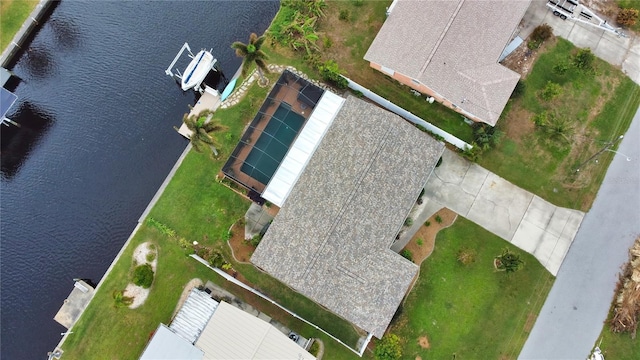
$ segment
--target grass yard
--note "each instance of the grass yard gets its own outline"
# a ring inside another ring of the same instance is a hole
[[[566,40],[559,38],[546,46],[548,50],[540,56],[525,81],[526,89],[522,97],[511,101],[497,127],[506,134],[500,145],[480,156],[479,164],[519,186],[528,190],[557,205],[586,211],[590,208],[614,153],[605,152],[595,161],[580,166],[587,159],[600,150],[606,143],[625,133],[640,103],[640,88],[621,72],[602,60],[595,58],[595,73],[583,73],[570,66],[564,74],[560,74],[553,68],[560,64],[569,64],[571,57],[579,50]],[[542,112],[566,120],[564,134],[546,133],[534,124],[533,118]],[[550,100],[542,100],[541,94],[550,81],[560,86],[560,94]],[[580,173],[574,172],[579,165]]]
[[[353,353],[317,330],[291,317],[271,304],[228,283],[210,270],[187,256],[174,240],[162,234],[155,228],[144,224],[137,233],[83,315],[73,329],[73,333],[64,343],[65,358],[75,359],[90,358],[97,353],[113,359],[133,359],[139,357],[158,324],[169,322],[183,288],[189,280],[196,278],[220,284],[252,305],[305,336],[321,338],[333,359],[351,359]],[[182,237],[191,242],[196,240],[202,245],[220,249],[230,260],[229,247],[225,244],[230,226],[246,212],[249,202],[218,182],[215,177],[224,162],[237,142],[246,123],[250,121],[266,96],[268,90],[254,86],[245,98],[233,108],[217,111],[215,115],[228,130],[218,136],[220,156],[218,160],[211,160],[208,155],[190,151],[149,216],[175,231],[178,237]],[[312,302],[250,265],[234,264],[237,270],[257,287],[284,306],[322,327],[354,347],[359,335],[349,323],[327,312]],[[133,249],[144,241],[150,241],[158,247],[158,268],[149,297],[144,305],[135,310],[114,306],[113,291],[124,289],[130,280]],[[271,76],[272,83],[276,80],[277,74]]]
[[[624,333],[615,333],[611,332],[609,326],[605,325],[598,342],[602,341],[599,345],[606,359],[625,360],[636,360],[640,351],[640,339],[636,338],[632,339],[630,334]]]
[[[459,216],[455,223],[438,234],[433,254],[422,263],[418,281],[401,308],[401,312],[393,322],[390,331],[400,336],[403,342],[403,358],[442,359],[480,359],[516,359],[553,283],[554,279],[534,257],[516,248],[466,219]],[[518,253],[525,263],[522,269],[514,273],[499,272],[494,269],[493,260],[506,247]],[[463,248],[475,254],[475,261],[466,266],[456,259]]]
[[[0,3],[0,17],[1,21],[0,34],[0,46],[3,51],[11,41],[29,15],[37,5],[39,1],[31,0],[2,0]]]

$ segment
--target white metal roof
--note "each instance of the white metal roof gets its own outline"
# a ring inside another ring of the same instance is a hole
[[[263,198],[279,207],[283,205],[291,190],[313,154],[344,103],[345,99],[329,91],[325,91],[306,124],[289,150],[262,194]]]
[[[204,359],[220,360],[237,359],[275,359],[316,360],[313,356],[282,333],[268,323],[225,302],[220,302],[213,316],[195,344],[199,348],[204,351]]]
[[[168,359],[199,360],[203,359],[204,352],[194,346],[186,340],[172,331],[165,324],[160,324],[144,351],[139,360],[157,360]]]
[[[197,289],[193,289],[175,317],[171,322],[170,329],[189,342],[193,344],[199,336],[216,310],[218,303],[216,300],[212,299],[210,295]]]

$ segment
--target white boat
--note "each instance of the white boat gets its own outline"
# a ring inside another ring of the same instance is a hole
[[[183,91],[190,89],[197,86],[202,82],[214,65],[216,60],[210,52],[205,50],[202,50],[195,55],[185,71],[181,81],[181,87]]]

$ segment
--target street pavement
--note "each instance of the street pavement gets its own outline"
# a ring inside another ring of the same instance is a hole
[[[547,360],[560,359],[586,359],[597,342],[613,298],[617,277],[622,265],[628,260],[628,250],[640,232],[640,109],[639,109],[610,166],[591,210],[587,213],[568,253],[559,271],[555,282],[519,357],[520,360],[541,359]],[[606,347],[604,353],[606,359]]]
[[[537,25],[546,23],[552,27],[554,34],[568,40],[578,47],[584,48],[589,47],[597,57],[617,66],[635,82],[640,84],[640,37],[630,32],[626,31],[627,37],[619,37],[615,34],[590,25],[582,24],[576,21],[568,20],[563,20],[553,15],[552,11],[546,7],[547,0],[533,0],[521,22],[518,35],[525,40]]]
[[[558,207],[529,192],[522,189],[480,166],[465,159],[449,150],[445,150],[441,166],[437,167],[429,179],[425,188],[425,197],[430,202],[434,202],[450,209],[535,256],[548,271],[556,275],[585,214],[580,211]]]

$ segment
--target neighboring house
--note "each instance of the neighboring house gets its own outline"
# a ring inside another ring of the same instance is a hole
[[[268,359],[315,360],[304,348],[264,320],[237,308],[223,301],[218,302],[205,292],[194,288],[170,325],[160,324],[141,356],[140,360],[180,359],[185,360]]]
[[[491,125],[495,125],[519,79],[520,75],[498,64],[499,57],[510,40],[529,5],[531,0],[395,0],[389,9],[389,15],[364,57],[371,66],[418,91],[433,97],[438,101],[460,113],[466,118]]]
[[[350,96],[344,99],[325,90],[307,123],[283,160],[262,196],[281,208],[250,260],[260,268],[331,311],[378,338],[382,337],[398,307],[418,272],[420,267],[389,249],[444,150],[444,144],[433,139],[398,116],[365,101]]]

